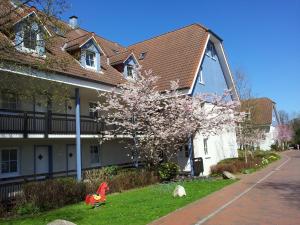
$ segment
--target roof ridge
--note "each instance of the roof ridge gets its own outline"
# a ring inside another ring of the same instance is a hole
[[[90,34],[89,33],[85,34],[70,40],[65,43],[68,43],[75,40],[79,39],[85,36],[88,36]]]
[[[194,23],[187,25],[170,31],[169,31],[152,37],[135,43],[128,46],[128,48],[138,44],[158,38],[169,34],[175,32],[188,28],[188,27],[197,26],[207,31],[209,31],[209,29],[202,25],[198,23]]]
[[[112,41],[106,38],[99,35],[92,31],[88,31],[88,30],[81,27],[77,27],[76,29],[81,30],[88,33],[94,33],[94,36],[100,38],[104,39],[104,40],[109,42],[115,44],[119,45],[119,47],[126,48],[117,42],[113,41]],[[66,23],[68,26],[68,23],[64,21],[62,22]]]

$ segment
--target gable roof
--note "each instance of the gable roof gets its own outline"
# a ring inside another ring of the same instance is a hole
[[[263,98],[258,98],[245,100],[241,101],[241,109],[243,112],[250,113],[250,115],[252,122],[256,125],[271,125],[272,123],[272,119],[273,111],[275,104],[271,99],[265,97]]]
[[[128,49],[133,51],[138,58],[143,70],[152,70],[155,75],[159,77],[158,86],[160,90],[165,90],[170,88],[170,81],[175,80],[179,80],[179,88],[183,89],[191,87],[195,76],[200,57],[205,50],[207,41],[209,34],[208,30],[199,24],[193,24],[183,28],[169,32],[142,42],[129,46]],[[144,52],[146,52],[145,58],[142,60],[139,59],[139,55]]]
[[[128,59],[132,53],[132,52],[127,50],[123,52],[121,52],[111,56],[110,59],[110,64],[113,65],[117,64],[122,63]]]
[[[179,80],[179,89],[190,89],[193,85],[201,57],[205,51],[207,42],[210,35],[214,35],[210,30],[198,24],[194,24],[172,31],[168,32],[141,42],[131,45],[126,48],[115,42],[106,39],[93,33],[80,28],[71,29],[67,23],[57,20],[67,32],[63,35],[58,35],[53,43],[46,45],[47,53],[47,59],[33,57],[20,52],[15,51],[16,57],[7,56],[3,59],[17,61],[24,64],[31,64],[36,61],[41,62],[54,58],[61,61],[68,60],[64,68],[51,67],[46,69],[54,72],[58,72],[64,75],[76,77],[82,79],[86,79],[111,85],[117,85],[125,80],[122,74],[112,66],[118,63],[122,63],[132,54],[140,65],[142,66],[142,70],[152,70],[154,75],[159,76],[158,84],[158,88],[163,91],[170,88],[170,82],[174,80]],[[75,49],[93,37],[103,51],[104,55],[101,59],[102,74],[100,74],[94,71],[90,71],[83,68],[77,60],[66,51]],[[143,59],[139,57],[141,53],[147,53]],[[54,31],[49,27],[50,32]]]

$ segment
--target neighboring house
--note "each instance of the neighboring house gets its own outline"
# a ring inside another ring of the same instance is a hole
[[[138,43],[131,46],[125,47],[80,28],[77,23],[77,17],[71,17],[68,24],[61,22],[68,32],[64,32],[53,26],[36,23],[29,29],[24,27],[24,21],[31,17],[38,17],[39,12],[34,8],[23,8],[19,14],[23,16],[17,20],[14,26],[16,49],[14,58],[1,51],[0,75],[7,74],[18,77],[25,76],[35,77],[39,80],[59,82],[67,85],[72,92],[72,102],[68,102],[63,106],[57,106],[48,101],[45,107],[40,101],[47,101],[47,97],[42,95],[34,96],[30,99],[19,101],[17,95],[12,92],[2,92],[0,99],[0,182],[7,182],[18,179],[31,179],[74,174],[80,179],[82,170],[111,165],[127,166],[132,164],[128,151],[119,138],[99,144],[102,132],[110,128],[96,122],[91,111],[98,99],[97,92],[109,92],[117,85],[134,76],[134,68],[141,65],[144,70],[151,69],[155,75],[159,76],[158,88],[163,91],[170,88],[170,81],[179,79],[179,86],[182,94],[193,95],[204,92],[213,92],[222,94],[225,89],[232,89],[232,99],[239,100],[224,51],[221,39],[208,29],[198,24],[193,24]],[[237,156],[236,135],[234,129],[224,132],[220,135],[203,138],[199,133],[190,144],[182,148],[178,156],[178,161],[183,171],[191,171],[191,158],[202,158],[204,165],[204,175],[209,175],[210,166],[225,158]],[[63,68],[53,65],[46,70],[31,66],[37,61],[42,63],[47,59],[69,60]],[[45,45],[43,38],[44,34],[56,36],[51,46]],[[0,28],[0,43],[10,41]],[[15,6],[10,4],[7,8]]]
[[[264,139],[259,142],[258,147],[262,150],[270,150],[272,145],[276,143],[276,126],[280,124],[280,120],[277,111],[276,107],[276,103],[269,98],[258,98],[246,100],[241,101],[242,111],[247,112],[249,116],[252,124],[255,126],[253,127],[260,129],[264,131]]]

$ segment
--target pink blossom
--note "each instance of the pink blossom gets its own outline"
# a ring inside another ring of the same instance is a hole
[[[153,75],[151,71],[145,71],[144,77],[139,70],[136,71],[137,79],[128,81],[118,86],[116,90],[112,92],[99,94],[104,101],[99,101],[97,109],[100,113],[101,117],[99,120],[105,121],[106,125],[112,125],[117,128],[107,131],[104,136],[104,140],[108,140],[116,135],[123,135],[135,140],[131,144],[130,148],[137,151],[138,155],[147,161],[156,164],[163,157],[169,160],[177,154],[181,146],[187,143],[188,139],[193,136],[198,132],[205,136],[214,135],[234,127],[236,123],[241,120],[244,116],[237,110],[240,102],[229,100],[230,91],[227,91],[221,96],[214,94],[200,94],[195,96],[183,95],[178,90],[178,81],[172,81],[170,85],[170,89],[162,92],[157,88],[158,77]]]

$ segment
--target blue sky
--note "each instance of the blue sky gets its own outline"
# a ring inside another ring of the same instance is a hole
[[[77,0],[70,0],[71,7],[65,14],[64,19],[73,14],[78,16],[81,27],[126,46],[131,44],[192,23],[200,23],[211,29],[223,39],[226,51],[232,72],[241,69],[248,77],[252,86],[254,94],[259,97],[267,96],[277,102],[277,108],[286,110],[290,113],[300,112],[300,12],[300,0],[228,0],[224,1],[200,0],[153,0],[149,1],[133,0],[125,2],[120,0],[108,1],[91,0],[87,1]]]

